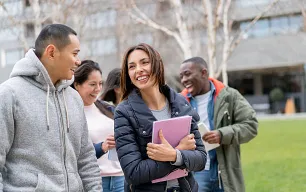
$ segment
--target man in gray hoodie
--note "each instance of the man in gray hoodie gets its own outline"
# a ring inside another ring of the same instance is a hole
[[[73,192],[80,191],[101,191],[101,180],[99,168],[97,164],[94,149],[92,143],[89,139],[86,121],[84,113],[82,100],[78,93],[69,86],[73,81],[74,71],[80,63],[78,56],[80,45],[75,31],[65,25],[53,24],[45,27],[41,32],[35,42],[35,50],[31,49],[26,53],[25,57],[16,63],[8,80],[0,85],[0,191],[69,191]]]

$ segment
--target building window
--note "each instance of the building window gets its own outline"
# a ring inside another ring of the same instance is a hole
[[[93,40],[91,44],[91,46],[92,54],[90,55],[96,56],[107,55],[111,54],[115,54],[117,51],[117,45],[116,38],[112,37],[111,38],[105,39]]]
[[[24,53],[23,49],[13,49],[9,50],[6,50],[5,53],[5,57],[6,65],[13,65],[22,58],[23,58]]]
[[[106,27],[114,26],[116,24],[116,20],[117,14],[115,10],[108,10],[110,11],[99,12],[91,15],[88,20],[89,24],[89,26],[93,29],[98,29]]]
[[[283,17],[279,17],[271,19],[270,20],[271,26],[270,31],[271,29],[272,34],[283,34],[287,33],[289,28],[289,24],[288,17],[284,16]]]
[[[35,32],[34,25],[33,23],[28,23],[26,24],[25,25],[25,36],[28,37],[34,37],[35,36]]]
[[[138,7],[141,11],[147,15],[148,17],[153,18],[155,17],[156,9],[156,3],[150,3],[146,4],[139,4]]]
[[[153,38],[151,34],[149,33],[143,33],[141,34],[137,34],[135,38],[136,44],[143,43],[145,43],[151,45],[153,44]]]
[[[245,36],[245,38],[251,37],[260,37],[272,35],[276,35],[292,33],[295,33],[300,32],[303,26],[303,19],[302,15],[292,15],[290,16],[273,17],[271,18],[258,20],[254,26],[249,30]],[[240,30],[244,30],[250,23],[252,21],[246,21],[248,22],[244,22],[240,23]]]
[[[10,15],[12,16],[21,15],[23,13],[22,8],[23,10],[23,6],[22,1],[4,1],[3,4],[3,6],[0,6],[0,16],[6,16]],[[2,8],[5,7],[5,9]]]
[[[295,33],[296,33],[303,30],[303,16],[301,15],[292,15],[294,16],[289,16],[289,23],[290,29],[289,27],[290,32]]]
[[[0,30],[0,41],[7,41],[14,40],[18,40],[18,36],[21,31],[20,31],[19,27],[17,27],[7,26],[6,29],[4,29]]]
[[[246,8],[253,7],[266,6],[273,2],[273,0],[235,0],[234,3],[235,3],[234,6],[238,8]],[[289,0],[287,0],[280,0],[280,2],[285,2]]]
[[[247,36],[250,37],[260,37],[267,36],[269,33],[269,21],[268,19],[264,19],[262,20],[258,20],[254,26],[248,31]],[[244,22],[240,24],[240,29],[243,30],[248,26],[250,22]]]
[[[270,2],[267,0],[256,0],[252,1],[248,0],[236,0],[235,2],[235,6],[240,7],[240,8],[243,7],[243,8],[250,7],[259,6],[266,5]]]
[[[25,6],[28,7],[32,6],[31,5],[30,0],[25,0],[24,3],[25,1]]]

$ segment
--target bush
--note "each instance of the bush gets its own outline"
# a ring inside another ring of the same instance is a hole
[[[282,101],[284,98],[284,93],[281,89],[277,87],[277,88],[272,89],[269,94],[269,96],[272,102]]]

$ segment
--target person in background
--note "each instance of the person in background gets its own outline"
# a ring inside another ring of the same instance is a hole
[[[240,144],[248,142],[256,136],[258,124],[254,110],[240,93],[236,90],[225,85],[221,82],[213,78],[209,78],[209,74],[207,65],[203,58],[199,57],[194,57],[184,61],[180,67],[180,76],[181,82],[185,89],[181,92],[191,104],[200,116],[200,121],[203,122],[210,131],[202,136],[203,140],[211,144],[218,143],[219,147],[208,152],[207,162],[204,171],[194,173],[199,186],[199,192],[245,192],[244,181],[241,168],[240,153]]]
[[[105,82],[104,89],[102,94],[100,98],[101,101],[105,101],[110,103],[116,106],[119,104],[121,98],[120,85],[121,69],[119,68],[114,68],[114,69],[110,71]],[[113,113],[115,108],[114,107],[110,109]]]
[[[80,64],[78,56],[80,45],[76,32],[68,26],[60,24],[51,24],[42,29],[35,42],[35,49],[30,49],[22,59],[15,64],[9,79],[0,85],[0,182],[0,191],[101,191],[102,186],[93,146],[88,136],[86,120],[83,110],[83,103],[78,93],[68,85],[72,84],[75,70]]]
[[[115,133],[116,147],[120,163],[124,173],[127,184],[125,187],[125,191],[152,192],[162,192],[166,191],[170,192],[179,191],[183,192],[187,191],[198,192],[198,186],[192,175],[191,171],[199,171],[203,169],[206,161],[206,154],[196,122],[199,120],[199,116],[191,107],[184,97],[177,93],[165,84],[164,67],[163,62],[158,52],[150,46],[146,44],[139,44],[128,49],[123,58],[121,77],[121,84],[122,102],[116,107],[115,114]],[[168,143],[161,132],[158,133],[163,144],[155,144],[151,143],[153,122],[157,120],[167,119],[186,115],[192,116],[191,134],[188,135],[180,141],[179,145],[174,148]],[[188,176],[159,183],[152,183],[152,180],[163,177],[178,168],[189,170]]]
[[[114,131],[114,122],[112,116],[112,112],[106,108],[97,101],[98,96],[102,89],[102,72],[99,66],[96,62],[89,60],[84,60],[75,72],[75,78],[73,86],[79,93],[83,101],[85,114],[87,121],[89,134],[92,141],[95,145],[96,153],[98,160],[98,164],[100,168],[100,172],[102,177],[103,192],[124,192],[124,179],[122,170],[118,161],[113,161],[109,160],[107,154],[109,150],[115,148]]]

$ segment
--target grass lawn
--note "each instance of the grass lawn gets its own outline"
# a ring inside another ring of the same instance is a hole
[[[246,185],[246,192],[299,192],[306,191],[306,120],[287,120],[269,121],[265,120],[259,122],[258,136],[249,143],[242,145],[242,159],[243,169]]]

